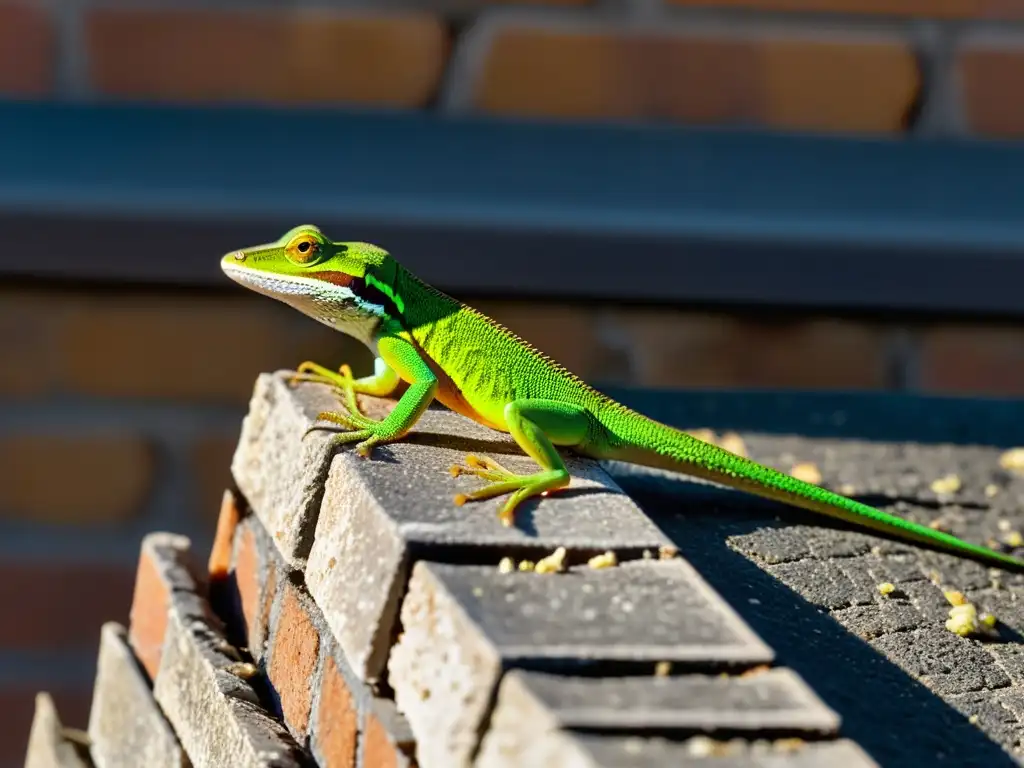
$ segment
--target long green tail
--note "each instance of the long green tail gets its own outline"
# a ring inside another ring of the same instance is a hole
[[[899,517],[788,475],[695,438],[671,427],[635,414],[626,418],[602,420],[613,435],[613,443],[601,456],[656,468],[672,470],[706,479],[760,496],[840,519],[852,524],[1013,571],[1024,572],[1024,560],[978,545]]]

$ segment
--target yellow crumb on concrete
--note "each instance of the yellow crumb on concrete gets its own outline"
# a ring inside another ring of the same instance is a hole
[[[999,463],[1000,467],[1006,470],[1019,473],[1024,473],[1024,447],[1016,447],[1006,451],[1000,456]]]
[[[590,558],[588,561],[588,567],[595,569],[600,569],[604,568],[615,567],[618,563],[617,557],[614,551],[610,550]]]
[[[534,570],[538,573],[553,573],[565,571],[565,565],[566,551],[565,547],[559,547],[550,555],[537,562]]]
[[[962,480],[955,474],[950,474],[937,479],[930,484],[931,490],[937,494],[953,494],[960,490],[962,486]]]
[[[723,434],[718,444],[722,448],[730,452],[743,457],[747,457],[747,448],[744,441],[740,435],[735,432],[728,432]]]
[[[793,477],[802,481],[816,485],[821,483],[822,477],[820,470],[814,462],[802,462],[793,466],[789,474]]]

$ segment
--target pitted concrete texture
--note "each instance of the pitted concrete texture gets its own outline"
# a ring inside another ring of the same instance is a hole
[[[117,623],[108,622],[101,629],[99,654],[88,731],[92,742],[90,751],[97,768],[117,768],[124,765],[136,764],[160,768],[190,768],[191,764],[171,727],[153,697],[149,682],[127,642],[127,631]]]
[[[779,662],[795,669],[843,719],[843,732],[883,764],[933,764],[944,756],[971,764],[1024,764],[1024,600],[1024,576],[851,528],[832,519],[686,480],[682,476],[615,464],[607,467],[716,589],[728,599],[777,652]],[[936,521],[959,537],[982,544],[1024,530],[1024,477],[1000,468],[1002,449],[974,446],[895,444],[743,434],[750,458],[788,472],[798,463],[813,462],[820,472],[822,485],[893,513],[926,524]],[[960,591],[981,610],[999,618],[998,640],[957,637],[945,628],[951,606],[942,592]],[[877,585],[891,581],[897,591],[883,597]]]
[[[749,667],[770,662],[773,654],[683,560],[676,560],[631,563],[603,571],[579,567],[566,574],[548,575],[526,572],[501,573],[494,566],[463,566],[421,562],[415,566],[401,614],[403,634],[391,653],[388,669],[398,708],[405,713],[418,743],[418,758],[424,766],[468,766],[502,672],[512,666],[531,666],[564,672],[587,670],[589,674],[615,675],[618,665],[633,663],[641,674],[652,675],[658,662],[673,662],[681,668]]]

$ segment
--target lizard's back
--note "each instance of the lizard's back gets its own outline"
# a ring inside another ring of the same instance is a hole
[[[441,384],[437,399],[454,410],[496,428],[505,429],[503,409],[510,401],[528,399],[547,399],[579,405],[592,412],[608,399],[587,385],[583,381],[498,322],[421,281],[401,268],[396,277],[398,291],[406,303],[402,316],[408,333],[430,359]],[[474,413],[466,413],[466,404]]]

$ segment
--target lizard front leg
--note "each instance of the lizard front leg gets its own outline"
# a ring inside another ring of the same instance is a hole
[[[465,465],[456,465],[451,468],[452,475],[471,474],[489,481],[489,485],[475,491],[457,495],[454,500],[457,504],[511,494],[499,510],[499,519],[507,526],[512,525],[516,508],[526,499],[568,486],[572,478],[555,446],[577,446],[586,442],[591,426],[591,417],[585,409],[558,401],[538,399],[523,399],[508,403],[504,410],[506,425],[518,445],[541,466],[541,471],[526,475],[519,475],[508,470],[492,459],[468,455]]]
[[[367,377],[354,378],[350,367],[346,364],[341,365],[337,373],[311,361],[306,361],[299,365],[295,373],[290,379],[291,385],[303,381],[321,383],[330,386],[342,394],[350,419],[347,415],[330,412],[339,419],[331,421],[355,428],[362,427],[374,421],[366,417],[359,408],[356,394],[366,394],[386,398],[396,390],[401,379],[392,367],[381,357],[375,358],[374,373]]]
[[[324,421],[352,430],[336,434],[332,439],[333,444],[358,443],[356,450],[359,455],[367,458],[375,445],[395,441],[405,436],[418,420],[434,398],[438,385],[436,376],[410,343],[396,336],[385,336],[378,341],[378,350],[385,372],[372,386],[390,386],[389,394],[396,388],[399,380],[406,380],[410,385],[392,411],[383,420],[373,420],[361,414],[355,401],[355,381],[347,395],[350,399],[350,413],[324,411],[319,414],[316,421]],[[305,434],[327,426],[314,423]]]

